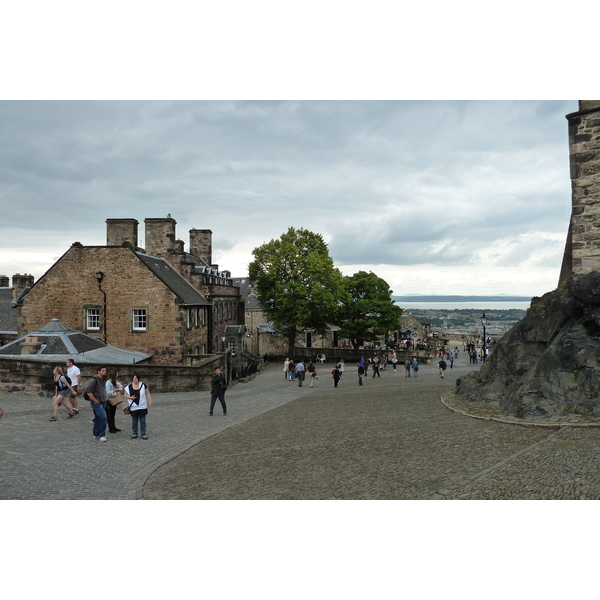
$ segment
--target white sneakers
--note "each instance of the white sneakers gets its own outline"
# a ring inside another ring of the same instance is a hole
[[[105,437],[101,437],[100,436],[99,441],[103,442],[107,442],[107,438]]]

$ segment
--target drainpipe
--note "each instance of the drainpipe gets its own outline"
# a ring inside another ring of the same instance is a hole
[[[104,338],[104,342],[107,343],[107,296],[105,291],[101,287],[104,275],[104,272],[97,270],[95,274],[98,284],[99,289],[103,295],[103,322]]]

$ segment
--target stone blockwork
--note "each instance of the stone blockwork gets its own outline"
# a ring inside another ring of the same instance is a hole
[[[560,279],[561,284],[572,274],[582,274],[600,270],[600,100],[593,101],[580,101],[578,112],[567,115],[569,126],[570,174],[572,182],[572,213],[568,239]]]
[[[155,363],[180,363],[187,336],[197,335],[206,340],[207,324],[186,330],[186,308],[179,305],[173,292],[165,285],[143,264],[132,250],[126,247],[90,246],[73,245],[28,293],[20,311],[19,331],[23,335],[30,331],[36,331],[52,319],[57,317],[70,328],[97,337],[114,346],[152,355]],[[147,310],[147,327],[145,331],[134,331],[132,313],[135,308]],[[99,313],[98,329],[90,329],[87,319],[87,309],[97,309]],[[99,270],[104,275],[100,286],[96,274]]]
[[[212,377],[215,367],[220,367],[227,377],[230,384],[236,382],[231,380],[231,357],[229,353],[219,353],[203,359],[192,366],[148,364],[117,365],[105,364],[109,372],[113,370],[118,371],[120,381],[131,382],[133,374],[137,374],[141,380],[149,382],[154,392],[176,392],[210,390]],[[65,369],[64,363],[34,361],[5,359],[0,359],[0,394],[9,393],[22,393],[49,396],[55,395],[52,371],[55,366],[60,366]],[[78,363],[82,373],[82,385],[86,386],[88,382],[96,372],[96,366]]]

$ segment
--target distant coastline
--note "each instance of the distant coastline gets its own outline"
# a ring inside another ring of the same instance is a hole
[[[407,295],[405,296],[392,296],[392,301],[404,304],[412,302],[415,303],[428,303],[432,302],[439,303],[454,303],[475,302],[479,303],[484,302],[489,303],[512,302],[531,302],[532,298],[525,296],[511,296],[507,295],[495,296],[474,296],[452,295]]]

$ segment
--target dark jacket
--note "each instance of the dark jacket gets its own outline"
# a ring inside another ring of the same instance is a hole
[[[220,375],[216,375],[216,374],[212,376],[211,387],[211,393],[215,395],[220,395],[225,393],[227,386],[225,376],[221,373]]]

